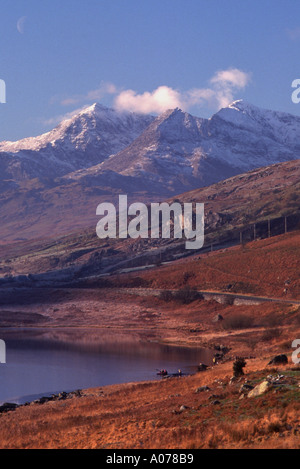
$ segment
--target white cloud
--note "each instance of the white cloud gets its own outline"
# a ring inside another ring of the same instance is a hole
[[[161,86],[152,92],[145,92],[142,94],[137,94],[135,91],[131,90],[122,91],[115,99],[115,107],[120,110],[125,111],[129,111],[143,113],[162,113],[167,109],[180,108],[184,107],[184,99],[178,91],[166,86]]]
[[[210,102],[214,99],[215,95],[215,91],[213,89],[207,88],[202,88],[204,89],[199,88],[195,88],[190,90],[186,93],[186,100],[188,104],[188,106],[199,105],[204,105],[208,102]]]
[[[220,70],[215,73],[209,81],[209,86],[205,88],[194,88],[186,91],[182,91],[166,86],[160,86],[152,91],[146,91],[140,94],[134,90],[130,89],[120,91],[113,83],[106,82],[102,82],[99,87],[84,94],[80,94],[62,98],[58,96],[53,97],[52,103],[57,102],[64,106],[81,105],[89,103],[100,102],[106,95],[114,96],[114,106],[117,110],[136,112],[146,114],[151,113],[156,114],[160,114],[167,110],[177,108],[187,111],[194,106],[200,108],[205,106],[217,110],[228,105],[240,96],[235,97],[236,93],[244,89],[249,83],[251,79],[251,74],[235,68],[230,68],[226,70]],[[42,121],[46,125],[56,125],[63,120],[71,118],[82,110],[82,106],[80,109]]]
[[[161,113],[167,110],[178,107],[186,111],[193,106],[200,106],[208,105],[218,109],[228,106],[234,99],[235,92],[244,89],[250,81],[251,75],[236,68],[229,68],[231,69],[218,71],[210,80],[210,88],[196,88],[183,92],[179,91],[167,86],[161,86],[151,92],[147,91],[141,94],[133,90],[125,90],[118,94],[114,103],[116,108],[120,110],[144,113]]]
[[[227,87],[225,86],[235,87],[239,89],[245,88],[249,81],[250,75],[238,69],[230,68],[231,69],[216,72],[216,73],[209,82],[216,85],[220,87]]]
[[[219,109],[227,106],[234,100],[234,96],[235,92],[239,90],[243,90],[249,83],[251,79],[251,74],[245,72],[235,68],[229,68],[231,69],[216,72],[210,81],[213,86],[214,90],[214,98]]]

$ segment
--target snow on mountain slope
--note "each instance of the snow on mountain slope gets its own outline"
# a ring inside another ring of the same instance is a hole
[[[242,100],[239,100],[234,102],[226,108],[219,111],[217,115],[225,121],[241,128],[251,130],[257,133],[260,128],[260,135],[269,136],[284,144],[299,144],[299,140],[300,134],[299,130],[300,122],[300,118],[286,113],[261,109]]]
[[[179,109],[168,110],[157,118],[131,113],[122,113],[97,104],[85,109],[72,118],[64,121],[52,131],[38,137],[26,139],[16,142],[0,142],[0,182],[7,184],[7,180],[20,181],[35,178],[46,180],[59,178],[59,185],[75,180],[93,186],[98,185],[109,174],[113,182],[113,189],[121,189],[117,186],[123,177],[136,180],[149,192],[160,187],[164,195],[178,193],[212,184],[219,181],[253,169],[300,158],[300,118],[289,114],[264,110],[239,99],[208,119],[197,118]],[[130,192],[135,192],[135,184]],[[114,172],[118,177],[112,178]]]
[[[201,119],[190,115],[178,109],[168,111],[158,118],[129,146],[117,154],[112,156],[95,169],[98,172],[102,170],[112,170],[124,175],[144,178],[146,184],[160,183],[169,188],[170,192],[179,192],[214,183],[231,176],[260,167],[299,158],[300,154],[300,118],[287,114],[263,110],[242,101],[236,101],[226,108],[221,110],[210,119]],[[87,171],[91,174],[92,168]]]
[[[233,103],[226,108],[222,109],[209,120],[207,124],[207,134],[214,139],[218,147],[223,146],[224,153],[217,156],[224,159],[233,165],[246,170],[264,166],[275,163],[295,159],[300,157],[300,117],[285,113],[261,109],[244,101],[240,100]],[[214,146],[213,150],[216,154],[218,150]]]
[[[1,179],[13,179],[20,180],[38,177],[43,178],[54,178],[79,169],[89,167],[105,160],[110,155],[119,151],[129,145],[152,121],[154,117],[128,113],[121,113],[98,104],[84,109],[72,118],[65,120],[52,131],[37,137],[28,138],[15,142],[0,142],[0,169]]]

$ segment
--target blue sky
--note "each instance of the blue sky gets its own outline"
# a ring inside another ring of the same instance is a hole
[[[300,76],[299,54],[300,46],[300,0],[66,0],[1,0],[0,29],[0,79],[5,80],[7,88],[7,104],[0,104],[0,140],[16,139],[41,133],[54,127],[61,117],[95,101],[108,105],[143,112],[159,112],[169,105],[178,104],[194,115],[208,117],[229,100],[243,98],[256,105],[300,115],[300,105],[291,103],[292,81]]]

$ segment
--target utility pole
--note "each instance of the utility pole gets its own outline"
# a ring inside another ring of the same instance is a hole
[[[287,216],[283,217],[285,218],[285,233],[286,235],[288,231],[287,228]]]

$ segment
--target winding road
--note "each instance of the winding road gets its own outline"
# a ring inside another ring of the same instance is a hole
[[[287,304],[300,305],[300,300],[291,299],[275,298],[256,296],[246,294],[217,291],[213,291],[197,290],[197,292],[205,297],[209,297],[213,298],[220,297],[226,297],[231,298],[234,300],[240,299],[239,300],[247,301],[255,303],[260,303],[269,302]],[[129,289],[126,289],[126,292],[140,296],[158,296],[165,290],[161,289],[134,288],[133,288]],[[178,292],[180,290],[168,290],[174,293]]]

